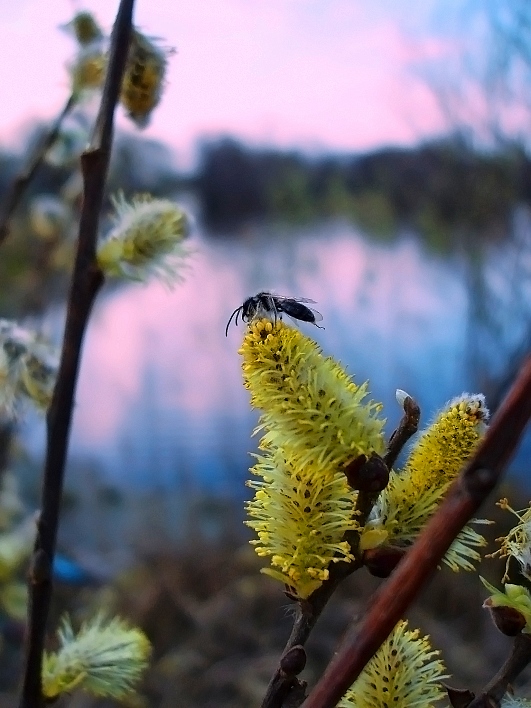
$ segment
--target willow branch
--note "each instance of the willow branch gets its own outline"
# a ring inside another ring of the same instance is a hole
[[[76,105],[78,96],[72,92],[60,113],[51,127],[37,143],[34,148],[31,155],[26,160],[26,164],[15,178],[6,198],[0,222],[0,246],[9,235],[11,219],[35,173],[43,161],[48,151],[55,142],[59,134],[63,121]]]
[[[121,0],[111,39],[109,66],[91,145],[81,157],[81,165],[84,184],[84,196],[80,220],[78,245],[69,295],[61,358],[55,390],[47,416],[47,446],[42,489],[41,511],[30,572],[29,611],[25,669],[20,704],[20,708],[44,708],[41,684],[42,659],[47,621],[52,593],[51,570],[55,551],[66,458],[76,384],[84,335],[95,298],[103,282],[103,276],[96,262],[96,245],[99,221],[112,144],[114,112],[118,99],[129,46],[134,0]]]
[[[338,652],[331,661],[310,695],[304,703],[304,708],[331,708],[335,706],[401,618],[407,608],[434,572],[452,543],[463,527],[472,517],[499,480],[531,415],[531,357],[528,357],[510,391],[495,415],[487,432],[474,455],[450,489],[447,496],[414,545],[375,596],[362,621],[350,629]]]

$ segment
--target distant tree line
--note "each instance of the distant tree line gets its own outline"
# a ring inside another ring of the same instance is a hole
[[[193,173],[185,174],[177,169],[169,149],[162,144],[125,134],[118,137],[114,150],[107,192],[110,196],[120,187],[127,196],[141,192],[149,192],[157,196],[172,196],[185,190],[196,196],[201,220],[209,233],[219,234],[237,231],[249,223],[267,220],[295,224],[334,218],[345,218],[376,239],[391,239],[404,228],[415,229],[432,252],[452,252],[458,243],[477,241],[478,237],[492,241],[504,238],[516,204],[531,204],[531,162],[521,145],[507,145],[495,151],[477,151],[459,134],[411,148],[390,147],[363,154],[334,154],[310,156],[300,151],[250,147],[233,138],[225,137],[200,143],[197,167]],[[25,268],[35,252],[31,232],[30,208],[38,195],[60,195],[72,180],[74,166],[43,163],[25,195],[14,224],[15,237],[5,250],[0,276],[15,275],[19,262]],[[4,199],[7,190],[23,161],[20,157],[3,151],[0,155],[0,200]]]
[[[269,218],[298,222],[339,216],[348,218],[373,235],[390,238],[399,228],[410,226],[420,231],[434,248],[445,250],[453,240],[481,235],[493,239],[504,234],[515,204],[531,202],[531,162],[522,148],[513,146],[494,152],[478,152],[457,135],[446,139],[410,148],[391,147],[364,154],[310,157],[300,152],[250,148],[231,138],[202,143],[198,172],[192,183],[198,195],[206,225],[221,230],[234,228],[246,221]]]

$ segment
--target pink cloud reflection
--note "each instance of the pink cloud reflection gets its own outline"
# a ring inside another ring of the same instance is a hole
[[[461,336],[454,314],[462,310],[463,292],[455,277],[437,264],[427,263],[413,241],[406,240],[385,248],[368,245],[348,227],[337,227],[336,232],[272,243],[265,258],[259,252],[266,242],[251,249],[243,243],[202,243],[186,281],[171,292],[157,284],[131,287],[101,301],[88,337],[79,385],[73,440],[83,447],[114,446],[140,415],[150,416],[152,410],[164,411],[166,428],[172,429],[172,417],[184,411],[184,425],[199,429],[215,415],[238,421],[248,409],[248,397],[241,384],[240,360],[237,351],[243,328],[232,327],[225,339],[225,326],[231,312],[247,296],[265,288],[282,294],[313,298],[324,317],[325,331],[303,325],[302,329],[322,343],[325,351],[342,358],[346,347],[367,351],[367,342],[374,342],[373,364],[380,378],[388,364],[396,367],[405,341],[412,366],[428,345],[436,349],[442,342],[447,344],[449,321],[455,336]]]

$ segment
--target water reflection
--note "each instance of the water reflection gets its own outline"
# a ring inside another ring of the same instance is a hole
[[[249,438],[257,417],[249,408],[247,392],[242,388],[238,351],[243,329],[232,326],[226,339],[225,326],[230,313],[248,296],[262,290],[315,299],[326,330],[301,323],[301,328],[320,343],[324,351],[340,359],[359,382],[369,378],[372,397],[385,403],[390,434],[401,413],[393,397],[397,387],[413,394],[421,405],[425,422],[450,398],[474,387],[465,367],[469,329],[469,298],[463,262],[456,258],[451,263],[429,258],[412,235],[405,234],[388,246],[370,243],[349,224],[336,222],[290,232],[272,227],[251,229],[239,240],[196,237],[196,252],[184,283],[169,291],[157,283],[107,293],[99,300],[86,341],[72,435],[72,456],[90,456],[104,480],[119,487],[204,489],[221,495],[240,496],[250,460],[248,454],[256,444]]]

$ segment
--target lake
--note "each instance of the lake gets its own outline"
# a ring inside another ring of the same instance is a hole
[[[194,252],[183,282],[170,291],[160,283],[105,290],[96,305],[86,340],[76,401],[70,452],[73,467],[84,472],[69,473],[67,486],[79,492],[114,489],[146,499],[149,494],[164,495],[168,500],[202,496],[239,499],[249,494],[243,485],[257,440],[250,437],[257,420],[242,384],[238,351],[245,327],[231,325],[227,338],[224,331],[230,314],[250,295],[262,290],[316,300],[325,330],[301,322],[300,328],[319,343],[325,353],[340,360],[359,384],[368,378],[372,397],[384,403],[390,435],[402,413],[395,399],[395,389],[404,389],[419,401],[425,425],[445,402],[464,391],[475,392],[486,371],[502,373],[510,353],[518,349],[529,335],[531,296],[529,281],[520,272],[531,273],[529,215],[519,215],[513,240],[487,249],[480,263],[463,252],[444,258],[429,254],[414,233],[403,232],[391,243],[375,243],[347,222],[338,221],[297,228],[266,226],[249,228],[236,239],[196,233],[192,239]],[[31,420],[25,436],[32,454],[37,458],[43,449],[43,424]],[[525,473],[530,446],[528,438],[512,469],[521,476]],[[57,312],[48,320],[49,329],[59,328]]]

